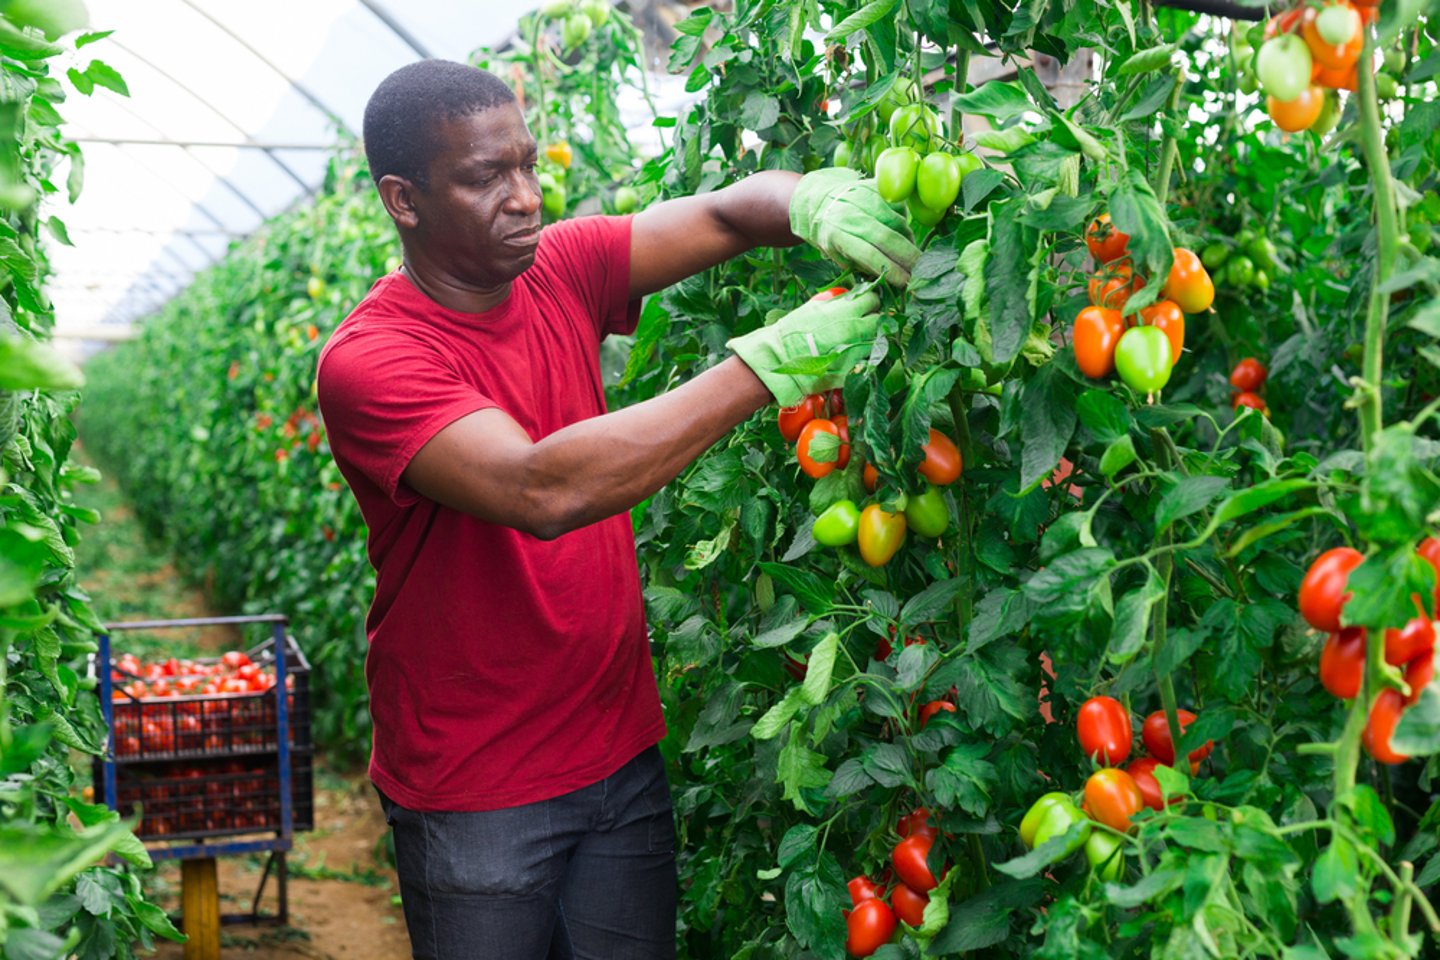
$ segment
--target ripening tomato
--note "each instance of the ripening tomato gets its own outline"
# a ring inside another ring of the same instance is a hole
[[[1316,70],[1312,81],[1317,85],[1331,89],[1354,91],[1358,90],[1358,73],[1355,65],[1348,68],[1333,69],[1323,68]]]
[[[863,482],[867,491],[874,492],[878,485],[878,470],[871,463],[866,463],[863,468],[862,473]]]
[[[1235,365],[1229,377],[1229,383],[1238,391],[1255,393],[1261,389],[1268,376],[1268,370],[1259,360],[1253,357],[1248,357],[1241,360]]]
[[[1148,715],[1142,726],[1142,739],[1149,753],[1166,766],[1174,766],[1175,753],[1165,712],[1161,710]],[[1198,770],[1199,764],[1211,754],[1214,746],[1213,741],[1207,740],[1204,745],[1191,751],[1189,757],[1192,775]],[[1196,715],[1186,710],[1180,709],[1176,711],[1181,734],[1195,721]]]
[[[1417,553],[1429,563],[1435,571],[1437,580],[1435,595],[1435,607],[1430,611],[1440,617],[1440,539],[1433,537],[1426,537],[1417,549]]]
[[[1338,547],[1321,554],[1311,565],[1300,585],[1298,602],[1300,613],[1311,626],[1318,630],[1334,633],[1341,631],[1341,609],[1350,596],[1346,589],[1347,576],[1365,559],[1360,552],[1350,547]]]
[[[891,892],[891,902],[898,918],[913,927],[919,927],[923,925],[923,915],[930,898],[928,894],[914,891],[902,882]]]
[[[1085,756],[1107,765],[1115,765],[1125,761],[1130,752],[1133,735],[1130,715],[1122,703],[1108,696],[1096,696],[1086,701],[1078,711],[1076,721],[1078,738]]]
[[[1286,102],[1268,94],[1266,102],[1268,115],[1281,130],[1293,133],[1309,129],[1320,116],[1325,104],[1325,96],[1323,88],[1313,84],[1304,89],[1294,98]]]
[[[1366,662],[1367,631],[1363,628],[1351,627],[1330,635],[1327,639],[1322,650],[1319,667],[1321,681],[1326,690],[1339,699],[1350,699],[1356,696],[1361,688]]]
[[[1122,770],[1114,768],[1106,768],[1093,773],[1086,783],[1084,794],[1086,808],[1092,819],[1121,832],[1126,832],[1131,828],[1130,819],[1145,806],[1140,788],[1129,774]]]
[[[817,418],[806,423],[800,433],[796,449],[797,459],[803,472],[815,479],[823,478],[835,470],[838,464],[838,460],[821,461],[814,458],[811,448],[817,437],[827,435],[835,438],[837,442],[841,439],[837,425],[831,420]],[[842,455],[848,455],[848,448],[842,445],[839,449]]]
[[[897,822],[896,832],[902,838],[908,837],[917,832],[927,832],[933,837],[937,832],[936,828],[929,824],[930,812],[926,807],[918,807],[912,813],[901,816]]]
[[[1193,251],[1178,247],[1173,249],[1173,263],[1162,292],[1163,297],[1176,302],[1184,313],[1199,313],[1208,309],[1214,301],[1214,284],[1197,255]]]
[[[1108,263],[1126,256],[1128,251],[1128,242],[1129,236],[1114,226],[1108,213],[1104,213],[1090,223],[1086,232],[1086,244],[1091,255],[1097,263]]]
[[[1434,677],[1435,667],[1433,651],[1418,656],[1407,664],[1404,674],[1404,679],[1411,689],[1411,693],[1403,699],[1407,707],[1412,705],[1419,700],[1421,693]]]
[[[1301,30],[1302,36],[1311,53],[1312,61],[1323,68],[1338,69],[1354,67],[1360,57],[1364,37],[1360,14],[1348,3],[1342,2],[1327,6],[1318,16],[1307,16],[1303,18]]]
[[[903,543],[906,531],[906,521],[903,513],[888,513],[878,504],[871,503],[862,510],[857,538],[859,550],[866,563],[874,568],[887,564]]]
[[[1185,316],[1177,304],[1168,300],[1161,300],[1148,307],[1141,309],[1140,314],[1143,322],[1164,332],[1170,342],[1171,348],[1172,363],[1178,363],[1183,350],[1185,338]]]
[[[809,298],[809,302],[825,302],[842,296],[848,292],[848,288],[839,286],[835,286],[819,292]]]
[[[781,408],[778,414],[778,425],[783,438],[790,443],[796,442],[804,426],[811,421],[821,416],[823,411],[823,399],[821,395],[811,395],[806,397],[798,404]]]
[[[1422,655],[1431,653],[1435,647],[1436,634],[1433,622],[1427,616],[1413,618],[1403,629],[1387,629],[1385,633],[1385,661],[1392,665],[1404,664]]]
[[[942,711],[954,713],[956,709],[955,705],[945,700],[937,700],[926,704],[922,707],[919,715],[920,725],[922,729],[935,714]]]
[[[1083,308],[1076,318],[1071,334],[1077,366],[1086,376],[1096,379],[1107,377],[1114,371],[1114,361],[1115,349],[1125,332],[1125,325],[1121,313],[1117,310],[1094,306]]]
[[[573,158],[573,152],[569,143],[565,141],[559,141],[546,145],[545,152],[546,157],[564,169],[568,169],[571,165]]]
[[[1161,765],[1160,761],[1152,757],[1136,758],[1124,769],[1133,779],[1140,790],[1144,802],[1147,807],[1158,811],[1164,809],[1164,798],[1159,782],[1154,773],[1155,768]]]
[[[1134,275],[1128,259],[1124,259],[1105,264],[1091,278],[1088,284],[1089,299],[1093,305],[1109,308],[1123,312],[1130,295],[1144,286],[1144,279]]]
[[[883,900],[873,898],[857,904],[847,917],[847,935],[846,948],[852,957],[862,958],[870,956],[889,941],[897,926],[895,914]]]
[[[958,479],[963,469],[963,462],[959,451],[954,442],[934,428],[930,428],[928,441],[922,446],[924,460],[919,467],[919,473],[936,486],[946,486]]]
[[[874,882],[864,875],[860,875],[850,880],[847,885],[853,905],[857,906],[863,901],[880,897],[880,890]]]
[[[1365,728],[1363,740],[1367,752],[1378,761],[1387,764],[1399,764],[1410,758],[1394,750],[1391,745],[1391,739],[1405,708],[1404,699],[1400,692],[1393,688],[1386,688],[1380,693],[1372,707]]]
[[[905,884],[918,893],[927,893],[939,884],[928,866],[927,858],[934,841],[934,835],[921,832],[917,832],[899,842],[891,853],[895,870]]]
[[[1268,417],[1270,412],[1267,404],[1263,398],[1256,393],[1248,392],[1242,392],[1232,395],[1232,409],[1237,409],[1242,406],[1253,409]]]

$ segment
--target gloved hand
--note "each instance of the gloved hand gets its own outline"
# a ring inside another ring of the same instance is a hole
[[[726,343],[767,387],[782,406],[792,406],[808,395],[837,386],[843,382],[846,372],[870,353],[880,320],[878,294],[868,292],[848,294],[832,300],[809,302],[760,329],[730,340]],[[804,372],[775,372],[796,367],[810,367]],[[831,362],[825,363],[810,358],[828,358]],[[843,357],[843,363],[835,363],[837,354]]]
[[[857,269],[902,287],[908,283],[910,271],[920,254],[906,219],[881,198],[873,181],[862,179],[858,171],[842,168],[827,168],[804,175],[796,186],[789,208],[791,231],[808,242],[842,267]]]

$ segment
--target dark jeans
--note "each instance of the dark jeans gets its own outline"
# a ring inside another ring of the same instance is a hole
[[[599,783],[545,801],[496,811],[423,813],[409,810],[380,795],[387,821],[393,829],[404,912],[415,960],[670,960],[675,957],[677,887],[673,809],[662,756],[654,746]]]

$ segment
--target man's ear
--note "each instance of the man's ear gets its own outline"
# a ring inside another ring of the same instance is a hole
[[[400,229],[413,229],[418,226],[419,218],[413,202],[413,196],[417,189],[414,183],[397,175],[391,174],[382,177],[377,186],[382,202],[391,218]]]

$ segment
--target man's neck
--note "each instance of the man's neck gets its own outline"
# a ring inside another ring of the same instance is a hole
[[[507,281],[495,287],[486,288],[464,283],[445,273],[417,265],[407,258],[400,269],[422,293],[446,309],[464,313],[482,313],[499,306],[507,300],[513,283]]]

